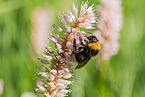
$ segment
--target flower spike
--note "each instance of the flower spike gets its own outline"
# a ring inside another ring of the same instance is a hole
[[[81,10],[79,16],[77,7],[76,7],[73,2],[72,12],[70,11],[66,11],[69,13],[63,13],[63,16],[60,21],[61,21],[61,23],[65,28],[65,30],[64,31],[61,27],[54,25],[53,26],[57,31],[62,33],[63,35],[64,33],[64,37],[62,39],[59,35],[51,33],[49,34],[51,35],[50,40],[54,43],[58,53],[54,52],[53,48],[49,47],[46,48],[45,55],[42,55],[46,58],[44,59],[40,59],[39,57],[40,62],[44,64],[44,66],[37,67],[41,72],[38,73],[37,76],[38,77],[44,81],[36,80],[36,86],[35,91],[42,94],[46,97],[60,97],[69,96],[66,94],[71,92],[70,88],[68,91],[68,85],[72,84],[73,82],[74,81],[70,81],[70,78],[74,77],[69,68],[75,67],[73,66],[75,65],[71,62],[73,61],[71,55],[72,57],[73,47],[73,42],[75,38],[76,40],[76,44],[78,45],[82,43],[80,43],[80,39],[81,37],[84,44],[88,41],[86,37],[87,34],[80,28],[89,29],[95,29],[94,24],[96,21],[96,17],[93,8],[94,5],[88,7],[88,2],[85,2],[85,3],[81,5]]]

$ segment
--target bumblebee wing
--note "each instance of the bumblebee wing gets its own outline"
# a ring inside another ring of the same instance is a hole
[[[79,69],[86,65],[87,63],[91,58],[92,57],[88,57],[86,60],[85,59],[83,63],[79,63],[76,67],[75,69]]]

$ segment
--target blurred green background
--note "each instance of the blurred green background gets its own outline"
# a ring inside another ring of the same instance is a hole
[[[96,67],[95,59],[92,59],[86,66],[79,70],[74,71],[75,77],[71,80],[75,81],[71,87],[73,91],[68,97],[145,97],[145,42],[145,13],[144,8],[145,0],[122,0],[123,13],[124,21],[123,27],[120,33],[121,35],[119,42],[120,42],[120,49],[117,55],[113,56],[109,61],[102,64],[104,68],[103,72],[99,72],[99,71]],[[38,7],[42,7],[51,5],[54,9],[55,15],[54,22],[56,25],[60,25],[59,17],[61,17],[61,12],[72,9],[72,1],[80,8],[81,2],[84,0],[0,0],[0,79],[3,79],[4,83],[4,91],[0,97],[19,97],[25,92],[31,92],[35,93],[38,97],[42,96],[34,91],[34,85],[33,80],[35,69],[35,64],[37,64],[37,57],[41,57],[35,53],[32,45],[31,38],[31,26],[32,28],[31,20],[31,16],[33,11]],[[100,4],[100,0],[89,0],[90,4],[94,3],[96,6]],[[56,32],[52,26],[51,28],[51,32]]]

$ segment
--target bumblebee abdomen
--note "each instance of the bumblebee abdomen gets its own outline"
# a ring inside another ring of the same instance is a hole
[[[91,49],[91,56],[96,56],[99,52],[99,50],[95,50]]]
[[[79,53],[77,53],[75,54],[76,60],[79,64],[80,63],[84,62],[87,58],[88,57],[90,56],[90,49],[89,51],[87,47],[82,47],[82,48]]]
[[[83,50],[82,48],[80,52],[75,54],[76,62],[77,60],[78,64],[76,68],[77,69],[81,68],[82,67],[91,59],[90,50],[89,51],[88,47],[83,47]]]

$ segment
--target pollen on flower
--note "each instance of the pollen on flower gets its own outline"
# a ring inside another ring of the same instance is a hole
[[[95,28],[94,24],[96,20],[96,16],[93,9],[93,3],[89,8],[88,3],[88,2],[83,3],[81,6],[80,14],[78,14],[78,8],[73,4],[72,11],[67,11],[67,13],[63,13],[63,16],[62,16],[60,21],[62,25],[63,25],[65,29],[60,28],[59,26],[53,25],[53,26],[58,32],[62,32],[60,33],[65,35],[64,36],[62,39],[59,35],[52,33],[50,33],[51,37],[49,38],[53,43],[55,47],[55,51],[52,47],[46,47],[46,50],[44,55],[45,59],[39,59],[41,63],[46,64],[43,66],[38,67],[38,68],[41,72],[37,74],[38,77],[42,79],[44,80],[42,81],[36,81],[36,87],[35,91],[40,93],[44,95],[46,97],[60,97],[69,96],[65,94],[72,92],[71,91],[70,89],[68,90],[69,85],[73,85],[71,84],[74,82],[69,80],[74,76],[71,72],[69,68],[73,68],[74,67],[72,55],[73,49],[73,42],[75,38],[78,46],[80,43],[80,39],[81,37],[84,44],[88,41],[85,37],[88,35],[80,28],[89,29],[93,29]]]

